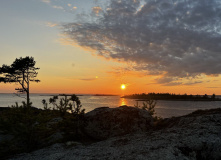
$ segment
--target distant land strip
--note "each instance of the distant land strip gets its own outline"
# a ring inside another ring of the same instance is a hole
[[[144,101],[152,99],[153,100],[163,100],[180,101],[221,101],[221,99],[216,97],[216,95],[214,94],[210,96],[206,95],[208,94],[202,95],[189,95],[185,94],[181,95],[179,94],[161,93],[151,93],[145,94],[147,93],[143,93],[141,94],[135,94],[122,96],[121,98],[134,99],[136,99],[138,101]]]

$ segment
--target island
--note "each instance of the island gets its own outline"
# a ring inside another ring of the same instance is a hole
[[[202,95],[192,95],[182,94],[184,95],[179,94],[161,93],[151,93],[145,94],[147,93],[143,93],[139,94],[135,94],[122,96],[121,98],[136,99],[139,101],[145,101],[150,99],[155,100],[163,100],[180,101],[221,101],[221,99],[216,97],[216,95],[214,94],[210,96],[206,95],[208,94]]]

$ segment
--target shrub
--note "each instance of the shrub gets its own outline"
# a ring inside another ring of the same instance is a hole
[[[52,134],[52,130],[48,128],[47,129],[46,122],[52,117],[46,116],[41,112],[43,111],[36,108],[30,107],[24,102],[19,107],[18,102],[9,109],[1,112],[0,121],[0,129],[4,135],[11,135],[13,138],[9,141],[2,141],[2,143],[0,143],[0,148],[4,148],[4,149],[0,151],[0,153],[2,157],[6,157],[10,155],[23,152],[28,152],[42,147],[45,146],[47,138],[48,137]]]
[[[153,116],[155,113],[155,109],[154,109],[156,105],[156,100],[150,99],[147,100],[143,102],[143,106],[139,106],[138,103],[138,101],[136,105],[134,105],[135,107],[143,109],[148,111],[151,116]]]
[[[53,110],[55,110],[59,111],[61,116],[64,117],[67,112],[71,113],[75,115],[79,115],[84,114],[85,109],[81,109],[82,107],[81,103],[79,99],[76,95],[73,94],[70,98],[66,98],[69,96],[65,95],[64,98],[60,98],[59,104],[58,102],[57,104],[58,96],[53,96],[53,97],[49,99],[49,104],[52,104],[53,106]],[[48,103],[43,98],[42,102],[44,106],[45,111],[46,110],[50,110],[52,108],[48,107]]]
[[[157,104],[156,100],[151,99],[147,99],[149,100],[144,101],[141,107],[138,103],[134,105],[134,106],[141,109],[147,110],[149,113],[153,118],[155,122],[163,120],[162,119],[162,118],[158,116],[153,116],[156,114],[155,110],[156,102]]]
[[[53,97],[49,99],[49,104],[52,104],[52,108],[50,107],[48,107],[48,102],[47,104],[46,100],[42,100],[43,106],[44,104],[44,109],[51,110],[56,112],[57,111],[63,119],[64,120],[59,123],[59,129],[60,127],[61,131],[65,133],[65,140],[77,140],[81,139],[82,134],[81,133],[81,129],[83,128],[84,124],[84,115],[85,109],[82,109],[82,107],[81,102],[77,96],[73,94],[68,98],[67,94],[66,96],[65,94],[64,97],[60,98],[59,102],[57,103],[58,98],[59,100],[58,96],[53,96]]]

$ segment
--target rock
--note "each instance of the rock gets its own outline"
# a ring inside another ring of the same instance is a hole
[[[64,137],[64,132],[62,132],[58,129],[55,128],[58,128],[54,126],[58,125],[59,122],[63,121],[63,118],[59,117],[57,117],[52,119],[46,124],[46,125],[48,129],[51,129],[55,132],[51,135],[50,136],[49,138],[48,136],[49,141],[47,142],[46,140],[44,145],[47,145],[62,141]]]
[[[81,143],[73,141],[69,141],[65,143],[67,147],[73,146],[82,145]]]
[[[102,139],[106,139],[110,137],[128,134],[129,133],[148,131],[149,128],[153,126],[153,120],[152,116],[148,113],[148,111],[133,107],[123,106],[116,108],[112,108],[104,107],[98,108],[90,112],[86,113],[85,117],[87,124],[85,128],[84,129],[87,135],[95,139],[102,140]]]
[[[117,159],[130,159],[147,160],[145,159],[157,160],[161,159],[166,160],[204,160],[208,159],[217,160],[221,159],[221,112],[216,111],[214,113],[210,113],[190,115],[163,120],[163,124],[161,128],[157,128],[143,132],[114,137],[101,141],[87,145],[72,145],[70,141],[70,147],[65,145],[59,144],[54,145],[34,152],[23,154],[13,158],[13,160],[59,160],[82,159],[86,160],[97,159],[99,160],[106,159],[112,160]],[[96,111],[97,113],[104,109],[108,114],[110,108],[103,108]],[[98,114],[92,111],[93,116]]]
[[[48,144],[52,144],[56,142],[58,142],[62,140],[63,140],[64,136],[63,137],[64,133],[63,132],[57,131],[57,132],[53,134],[49,137],[49,141]]]

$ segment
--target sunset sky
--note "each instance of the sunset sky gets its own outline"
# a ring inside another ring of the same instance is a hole
[[[16,58],[28,56],[32,56],[36,61],[36,66],[40,68],[38,78],[42,81],[39,83],[32,83],[30,89],[32,93],[74,93],[97,94],[127,94],[149,92],[155,92],[189,94],[214,94],[221,95],[221,0],[215,0],[101,0],[1,0],[0,5],[0,19],[1,23],[0,28],[0,65],[5,64],[10,65]],[[11,93],[15,92],[16,84],[6,84],[0,83],[0,93]],[[125,84],[126,89],[122,90],[121,84]]]

